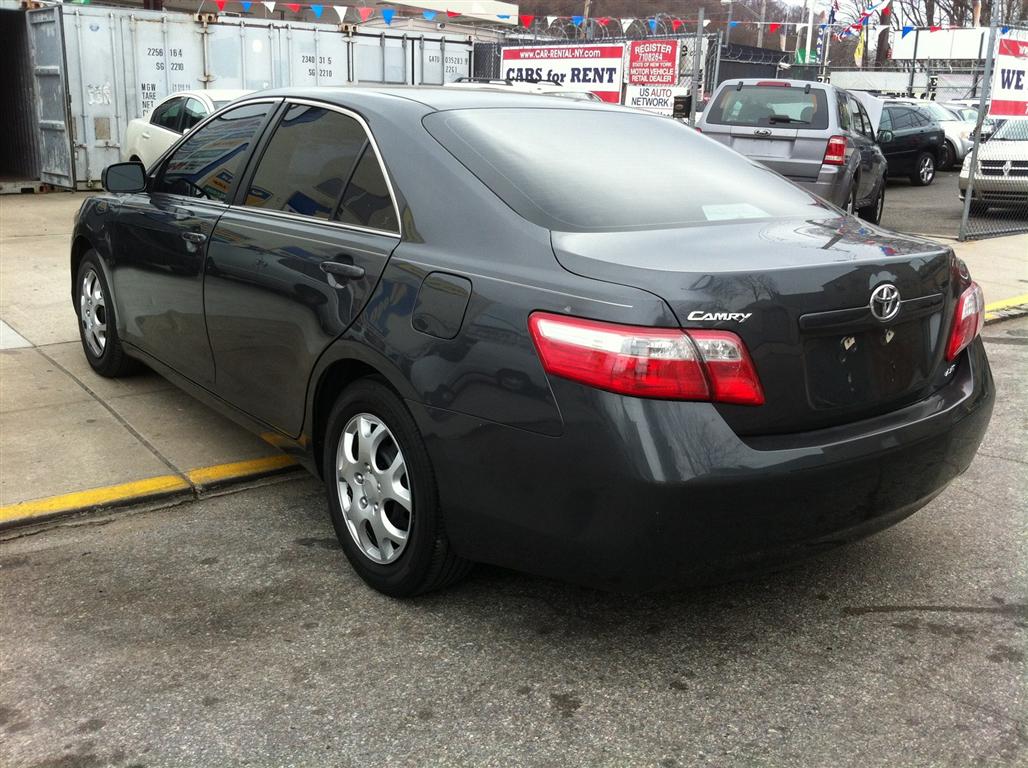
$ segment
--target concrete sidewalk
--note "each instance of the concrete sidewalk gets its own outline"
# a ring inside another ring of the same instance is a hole
[[[43,195],[0,196],[0,524],[70,511],[111,505],[159,495],[196,493],[209,485],[258,476],[290,467],[291,461],[277,450],[201,404],[150,372],[124,380],[106,380],[92,373],[81,351],[76,318],[69,297],[68,252],[72,218],[86,194],[55,193]],[[1028,304],[1028,235],[967,243],[951,243],[985,290],[987,303]]]
[[[275,448],[211,410],[150,371],[120,381],[104,379],[90,369],[81,349],[76,318],[69,296],[68,259],[72,219],[85,194],[58,193],[45,195],[0,196],[0,525],[14,521],[173,494],[195,494],[212,485],[259,476],[289,468],[293,462]]]

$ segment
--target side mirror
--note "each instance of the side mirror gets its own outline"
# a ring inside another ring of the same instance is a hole
[[[144,191],[146,187],[146,177],[144,167],[140,162],[132,162],[114,163],[103,170],[101,180],[102,185],[105,190],[112,193],[132,193]]]
[[[887,144],[893,141],[894,135],[892,131],[888,130],[880,130],[878,133],[878,144]]]

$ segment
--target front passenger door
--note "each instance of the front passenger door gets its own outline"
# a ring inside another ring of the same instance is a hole
[[[384,168],[363,121],[351,111],[328,105],[288,100],[285,110],[232,206],[218,222],[209,248],[204,293],[207,326],[216,364],[216,393],[242,410],[291,436],[301,432],[309,377],[319,356],[354,320],[367,301],[400,237],[398,210],[387,183]]]
[[[266,101],[233,108],[198,129],[170,154],[151,178],[147,192],[126,197],[121,203],[116,226],[116,250],[118,257],[113,273],[114,287],[124,328],[123,339],[200,385],[212,385],[214,378],[214,367],[203,314],[203,271],[208,242],[216,223],[228,208],[227,202],[250,150],[275,104]]]

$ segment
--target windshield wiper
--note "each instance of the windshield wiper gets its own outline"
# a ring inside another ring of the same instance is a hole
[[[782,122],[789,123],[796,123],[809,124],[809,121],[782,115],[773,114],[768,118],[770,123]]]

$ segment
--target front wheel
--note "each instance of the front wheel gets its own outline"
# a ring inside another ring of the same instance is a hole
[[[943,170],[951,170],[956,162],[956,151],[953,145],[949,142],[945,141],[940,149],[940,154],[938,163],[938,167]]]
[[[436,483],[430,459],[417,426],[401,400],[383,383],[374,379],[360,379],[343,391],[328,418],[323,464],[330,514],[339,541],[354,570],[371,587],[392,597],[408,597],[447,586],[465,575],[472,564],[454,553],[443,528]]]
[[[913,185],[920,186],[928,186],[933,182],[936,174],[936,164],[935,157],[929,152],[922,152],[918,157],[915,166],[915,170],[910,178]]]

